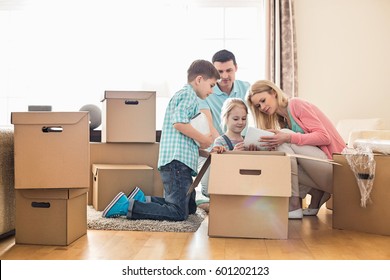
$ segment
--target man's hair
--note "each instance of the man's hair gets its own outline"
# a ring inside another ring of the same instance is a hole
[[[235,57],[233,53],[229,51],[224,49],[225,50],[221,50],[215,53],[212,58],[212,63],[216,62],[220,62],[223,63],[232,60],[234,65],[236,66],[237,65]]]
[[[205,79],[215,78],[216,80],[220,79],[220,75],[217,69],[216,69],[212,63],[206,60],[195,60],[190,66],[188,70],[187,71],[187,78],[188,82],[192,82],[197,76],[201,76]]]

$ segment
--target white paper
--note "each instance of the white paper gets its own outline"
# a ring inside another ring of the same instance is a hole
[[[206,115],[203,113],[201,112],[198,114],[190,120],[190,124],[197,130],[201,133],[204,134],[210,134],[210,129]],[[200,145],[198,142],[194,140],[199,147]]]
[[[244,147],[247,148],[252,144],[256,146],[259,150],[266,150],[266,148],[262,146],[261,145],[265,142],[259,142],[260,137],[267,136],[272,136],[275,134],[272,132],[260,129],[253,127],[248,127],[247,132],[245,136],[244,143]]]

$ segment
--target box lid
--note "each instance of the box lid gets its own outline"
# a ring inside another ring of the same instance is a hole
[[[153,168],[147,165],[121,164],[93,164],[92,167],[92,172],[96,177],[99,170],[153,170]]]
[[[208,190],[210,194],[231,195],[262,196],[270,196],[287,197],[291,196],[291,159],[282,152],[227,152],[222,154],[211,154],[211,162],[209,184]]]
[[[157,92],[153,91],[112,91],[108,90],[104,92],[104,96],[101,101],[103,101],[106,99],[121,99],[140,100],[147,100],[155,96]]]
[[[88,188],[80,188],[76,189],[20,189],[16,190],[19,191],[25,198],[34,199],[62,199],[64,200],[73,198],[81,195],[88,192]]]
[[[56,125],[75,124],[80,122],[83,118],[88,117],[89,112],[85,111],[75,112],[50,112],[35,111],[31,112],[11,112],[11,123],[16,125],[25,124],[35,124]]]

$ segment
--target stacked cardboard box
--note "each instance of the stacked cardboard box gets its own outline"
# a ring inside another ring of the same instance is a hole
[[[87,228],[86,210],[89,181],[89,121],[88,112],[13,112],[11,116],[11,121],[14,126],[14,154],[16,201],[16,243],[27,244],[54,245],[68,245],[80,237],[86,234]]]
[[[136,186],[140,187],[146,195],[158,195],[162,193],[161,180],[153,180],[157,177],[158,145],[156,142],[156,92],[152,91],[106,91],[102,100],[103,105],[102,116],[102,143],[91,143],[91,165],[90,169],[92,174],[90,188],[92,194],[89,199],[95,209],[101,212],[105,208],[118,192],[130,193]]]

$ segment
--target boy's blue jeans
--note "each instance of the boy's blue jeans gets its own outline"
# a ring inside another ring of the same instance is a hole
[[[193,181],[191,168],[179,161],[175,160],[170,163],[160,168],[160,173],[164,188],[165,193],[164,198],[158,197],[150,197],[150,201],[147,197],[147,203],[131,200],[129,202],[127,218],[130,219],[143,219],[164,220],[179,221],[186,220],[189,214],[194,214],[197,208],[195,200],[195,189],[191,194],[187,196],[187,193]]]

